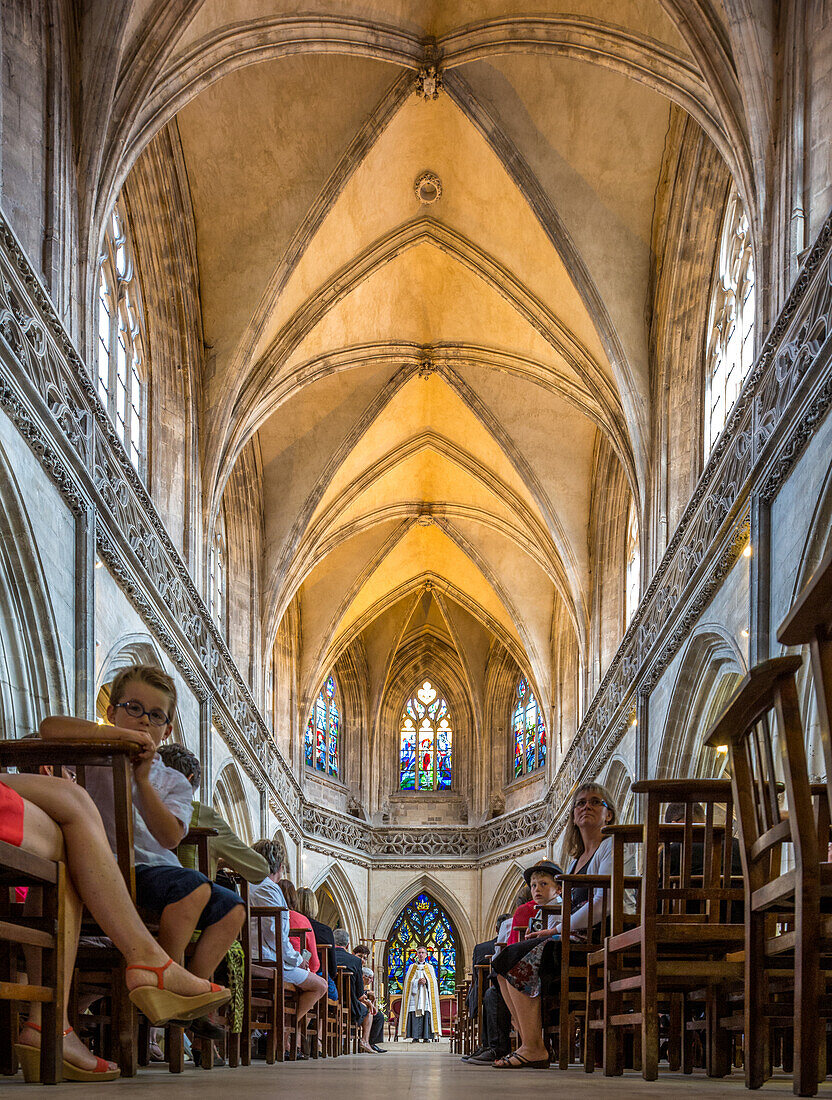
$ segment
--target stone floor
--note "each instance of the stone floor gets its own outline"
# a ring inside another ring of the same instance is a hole
[[[488,1067],[467,1067],[449,1052],[447,1041],[427,1046],[389,1042],[387,1056],[358,1055],[323,1061],[268,1066],[259,1062],[247,1069],[217,1068],[208,1073],[189,1066],[181,1077],[173,1078],[163,1069],[142,1070],[137,1078],[95,1086],[67,1086],[72,1096],[109,1097],[151,1097],[162,1099],[168,1092],[173,1100],[245,1100],[277,1092],[286,1097],[314,1100],[401,1100],[435,1098],[439,1100],[486,1100],[510,1097],[526,1098],[545,1084],[545,1094],[572,1097],[652,1098],[662,1100],[669,1095],[743,1100],[748,1095],[739,1074],[723,1082],[662,1072],[658,1081],[649,1084],[636,1075],[608,1080],[598,1073],[586,1076],[577,1066],[564,1074],[555,1069],[547,1071],[498,1071]],[[18,1086],[20,1100],[35,1100],[39,1097],[56,1097],[55,1088],[25,1086],[21,1075],[14,1079],[0,1079],[0,1094],[12,1096]],[[760,1093],[764,1096],[793,1096],[791,1078],[779,1077],[770,1081]],[[832,1079],[821,1088],[821,1095],[832,1096]]]

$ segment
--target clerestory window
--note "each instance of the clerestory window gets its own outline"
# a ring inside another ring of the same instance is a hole
[[[753,362],[755,297],[754,268],[749,223],[739,196],[735,191],[729,199],[723,220],[716,268],[712,290],[707,331],[704,442],[706,459],[723,429]]]
[[[98,280],[98,300],[97,391],[135,468],[141,473],[145,457],[146,379],[144,360],[144,329],[139,288],[129,230],[121,202],[117,202],[108,220],[100,260]]]

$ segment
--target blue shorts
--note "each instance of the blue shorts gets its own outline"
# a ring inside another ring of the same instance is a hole
[[[203,929],[218,922],[237,905],[243,906],[243,902],[239,895],[228,889],[210,881],[207,877],[198,871],[168,864],[137,864],[135,869],[136,881],[136,902],[137,908],[146,910],[159,917],[165,907],[182,900],[203,884],[211,886],[211,895],[202,912],[197,925],[197,929]]]

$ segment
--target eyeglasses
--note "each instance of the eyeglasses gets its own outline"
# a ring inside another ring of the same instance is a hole
[[[609,805],[601,799],[596,797],[586,799],[579,799],[574,805],[574,809],[580,809],[589,807],[594,808],[605,807],[609,809]]]
[[[161,727],[170,724],[170,716],[165,712],[158,708],[154,708],[148,711],[136,700],[130,700],[124,703],[114,704],[115,709],[123,708],[131,718],[138,719],[146,715],[149,718],[150,724],[156,727]]]

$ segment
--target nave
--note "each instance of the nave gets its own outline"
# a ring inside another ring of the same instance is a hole
[[[388,1042],[386,1059],[357,1054],[310,1064],[284,1063],[279,1070],[279,1087],[281,1095],[301,1095],[309,1100],[321,1097],[369,1100],[488,1100],[526,1096],[544,1088],[546,1096],[583,1097],[612,1097],[616,1100],[634,1100],[656,1096],[656,1085],[643,1081],[639,1074],[629,1070],[622,1079],[585,1075],[575,1066],[566,1075],[553,1067],[542,1076],[539,1071],[501,1072],[488,1067],[467,1067],[449,1051],[448,1041],[427,1046]],[[177,1100],[225,1100],[230,1085],[229,1076],[232,1072],[235,1100],[252,1100],[276,1089],[275,1068],[261,1063],[237,1070],[214,1069],[209,1076],[192,1068],[174,1083],[164,1068],[144,1072],[138,1077],[98,1088],[95,1096],[124,1098],[143,1096],[161,1097],[175,1087]],[[720,1100],[745,1096],[741,1072],[737,1070],[732,1078],[720,1081],[697,1074],[687,1077],[681,1074],[662,1075],[663,1095]],[[56,1095],[48,1086],[24,1086],[21,1077],[3,1084],[10,1097],[31,1100]],[[774,1076],[761,1091],[766,1096],[792,1096],[790,1077]],[[821,1087],[819,1096],[832,1095],[832,1081]]]

